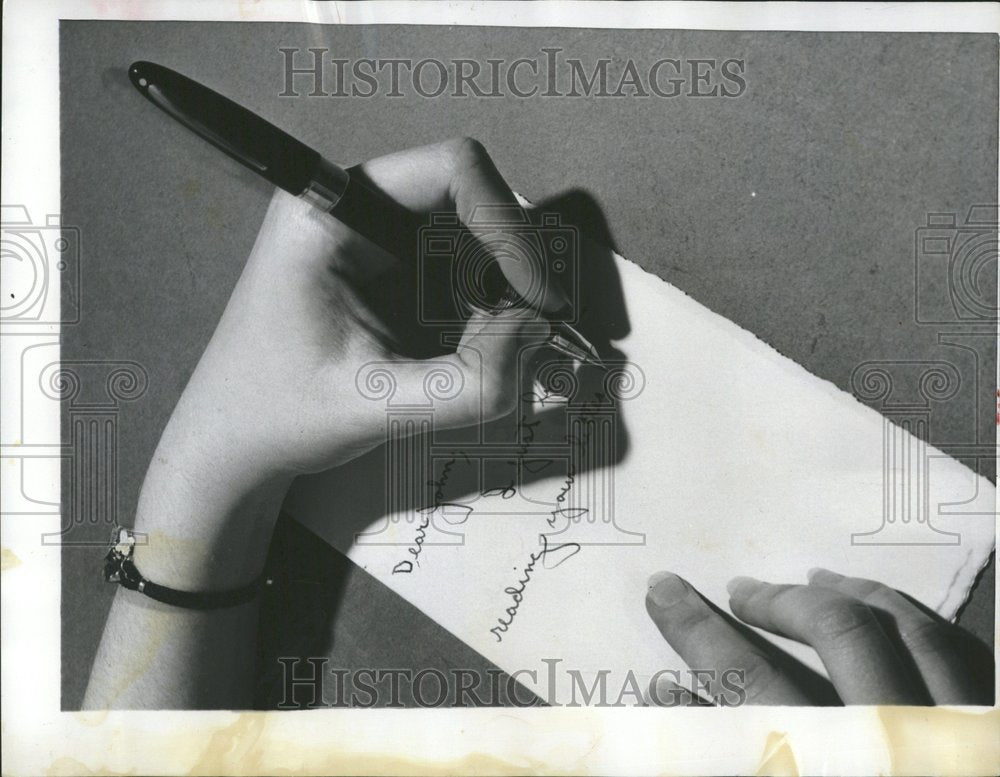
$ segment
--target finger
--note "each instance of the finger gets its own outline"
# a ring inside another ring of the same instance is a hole
[[[729,582],[730,608],[736,616],[747,623],[807,644],[816,650],[823,662],[838,693],[845,704],[911,704],[923,701],[907,675],[905,666],[871,610],[863,602],[839,592],[814,586],[768,584],[747,577],[738,577]]]
[[[457,211],[462,220],[471,215],[471,209],[477,204],[517,204],[516,199],[481,144],[470,138],[455,138],[424,146],[402,150],[385,156],[369,160],[352,169],[360,172],[371,182],[404,207],[416,212]]]
[[[480,424],[505,416],[514,410],[521,393],[519,364],[524,366],[532,353],[545,343],[549,335],[549,325],[525,311],[508,311],[495,315],[477,312],[469,319],[455,353],[429,362],[400,362],[400,369],[414,373],[410,381],[426,381],[426,365],[431,363],[449,366],[460,378],[461,388],[435,408],[435,424],[443,428],[455,428]]]
[[[983,695],[982,690],[974,681],[961,658],[950,635],[950,626],[942,619],[936,619],[894,589],[876,581],[844,576],[825,569],[813,569],[809,574],[810,585],[834,590],[856,598],[868,605],[887,614],[898,631],[898,637],[908,652],[934,703],[939,704],[969,704],[981,702]]]
[[[768,656],[754,645],[720,614],[716,611],[682,578],[667,572],[660,572],[650,578],[646,601],[647,611],[665,639],[691,669],[705,672],[708,695],[715,698],[733,689],[724,687],[724,677],[739,678],[748,703],[781,705],[810,704],[809,700],[784,673],[779,670]]]
[[[551,312],[564,307],[569,301],[555,284],[543,284],[545,257],[540,255],[537,245],[520,239],[529,223],[524,211],[482,144],[470,138],[460,138],[428,146],[399,152],[366,162],[353,169],[404,207],[421,213],[455,212],[473,234],[484,240],[510,284],[524,297],[544,311]]]
[[[661,671],[652,677],[643,698],[644,703],[649,706],[666,707],[715,706],[710,702],[699,695],[681,686],[669,678],[666,671]],[[679,678],[679,672],[673,674]]]

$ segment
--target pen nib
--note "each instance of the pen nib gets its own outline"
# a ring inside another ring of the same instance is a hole
[[[555,330],[547,343],[556,350],[583,363],[603,369],[607,367],[602,361],[593,346],[569,324],[560,324]]]

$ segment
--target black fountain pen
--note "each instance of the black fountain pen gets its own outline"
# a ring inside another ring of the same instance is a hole
[[[138,91],[159,108],[231,157],[287,192],[305,199],[401,260],[412,260],[422,223],[417,215],[407,210],[382,193],[364,184],[346,170],[327,160],[319,153],[242,106],[195,81],[164,66],[139,60],[129,67],[129,78]],[[558,351],[582,362],[603,368],[603,363],[593,346],[566,321],[552,321],[548,344]],[[502,308],[528,304],[508,285],[498,301]]]

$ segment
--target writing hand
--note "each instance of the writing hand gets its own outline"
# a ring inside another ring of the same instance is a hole
[[[846,577],[820,568],[811,572],[808,585],[776,585],[739,576],[729,583],[730,608],[741,622],[810,645],[820,656],[840,701],[845,704],[988,704],[986,682],[977,684],[953,643],[952,625],[896,590],[875,581]],[[651,577],[646,600],[647,611],[668,643],[692,669],[706,670],[706,694],[711,697],[720,697],[719,677],[727,671],[740,673],[746,704],[811,705],[818,701],[813,689],[790,669],[789,657],[739,623],[725,616],[683,579],[663,571]],[[667,706],[706,702],[664,679],[649,691],[651,703]]]
[[[358,389],[359,371],[371,362],[383,365],[399,396],[424,398],[428,365],[394,351],[387,322],[374,313],[368,301],[380,294],[396,260],[330,216],[279,189],[274,194],[248,261],[213,335],[172,416],[146,477],[136,530],[162,532],[207,546],[217,544],[222,525],[230,527],[229,554],[245,561],[239,574],[228,575],[230,586],[251,579],[259,571],[280,500],[294,476],[334,467],[385,442],[385,403],[373,401]],[[548,327],[530,312],[507,312],[497,315],[473,314],[455,351],[437,358],[461,386],[454,398],[435,400],[435,425],[441,429],[478,424],[504,415],[514,409],[519,388],[511,381],[519,349],[545,338]],[[481,203],[515,202],[514,197],[479,143],[457,140],[397,153],[367,162],[352,172],[412,212],[457,211],[463,218]],[[170,569],[151,548],[141,551],[151,579],[155,573],[190,588],[195,570],[181,558],[185,570]],[[177,503],[181,495],[195,507],[190,518],[178,515]],[[530,334],[518,329],[516,322],[534,320]],[[169,527],[162,527],[160,503],[170,514]],[[401,290],[416,297],[418,289]]]
[[[401,395],[423,397],[427,366],[396,352],[385,321],[367,304],[395,260],[342,224],[299,199],[280,191],[274,194],[250,256],[219,323],[163,433],[142,487],[134,529],[149,540],[135,548],[135,564],[146,579],[184,591],[228,590],[249,583],[262,571],[278,510],[293,476],[339,465],[385,440],[385,405],[362,396],[356,383],[360,369],[370,362],[386,363]],[[161,605],[131,591],[120,590],[111,610],[85,703],[89,707],[243,706],[251,689],[256,609],[254,604],[205,613]],[[466,220],[478,205],[517,202],[480,144],[464,138],[372,160],[353,172],[417,215],[450,210]],[[435,360],[457,371],[463,390],[434,406],[438,428],[472,425],[504,415],[515,408],[519,388],[511,381],[519,348],[546,338],[547,326],[536,321],[528,334],[523,322],[537,317],[528,312],[475,315],[468,321],[456,350]],[[515,289],[525,280],[500,264]]]
[[[274,196],[245,269],[185,396],[185,403],[196,404],[197,427],[217,419],[213,429],[214,445],[239,450],[247,465],[268,472],[312,472],[341,463],[384,441],[384,406],[361,395],[356,384],[358,370],[368,362],[390,362],[402,396],[414,388],[419,395],[427,369],[394,351],[386,322],[371,310],[367,300],[388,290],[370,287],[391,273],[392,258],[331,217],[279,189]],[[480,203],[515,202],[512,194],[480,145],[466,139],[401,152],[365,163],[355,173],[416,214],[454,210],[464,215]],[[436,360],[459,369],[466,385],[455,400],[442,401],[435,409],[440,428],[470,425],[506,414],[515,406],[517,386],[511,386],[512,362],[521,342],[515,335],[491,333],[491,323],[513,317],[509,314],[472,316],[456,353]],[[544,339],[535,326],[531,340]],[[417,288],[403,290],[416,299]]]

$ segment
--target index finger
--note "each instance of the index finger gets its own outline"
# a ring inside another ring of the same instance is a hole
[[[708,672],[707,692],[714,697],[723,695],[726,690],[720,681],[725,673],[735,673],[750,704],[792,705],[807,705],[811,701],[774,662],[772,658],[757,648],[731,624],[711,608],[703,597],[684,579],[667,572],[660,572],[650,578],[646,601],[647,612],[665,639],[691,669]]]
[[[898,591],[877,581],[844,576],[825,569],[813,569],[809,575],[810,585],[833,589],[855,597],[870,606],[881,610],[890,616],[903,644],[908,650],[935,704],[966,704],[989,703],[986,683],[978,684],[972,674],[964,664],[951,638],[948,623],[923,611]]]
[[[738,577],[729,582],[730,606],[733,613],[746,623],[809,645],[816,650],[828,671],[830,678],[845,704],[921,704],[923,700],[908,678],[905,666],[873,613],[863,602],[839,592],[814,586],[768,584],[748,577]]]
[[[411,211],[424,214],[439,212],[457,213],[464,225],[479,238],[490,236],[489,246],[508,282],[523,297],[530,299],[544,312],[553,312],[566,306],[567,300],[561,289],[552,283],[539,286],[539,279],[544,277],[544,258],[523,250],[502,250],[506,247],[515,248],[519,243],[512,238],[518,227],[524,229],[529,223],[524,211],[482,144],[472,138],[461,138],[397,152],[368,161],[350,170],[359,173],[397,203]],[[505,232],[512,236],[508,241],[504,239]],[[485,217],[477,218],[477,208]]]

